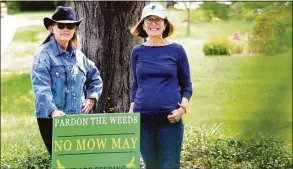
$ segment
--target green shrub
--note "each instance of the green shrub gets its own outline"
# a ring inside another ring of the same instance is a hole
[[[51,162],[50,157],[47,152],[43,152],[39,153],[39,152],[35,154],[31,154],[28,156],[20,158],[17,156],[14,158],[8,161],[5,161],[5,163],[1,163],[1,167],[2,169],[19,168],[50,168],[50,166]]]
[[[243,40],[235,41],[236,40],[232,41],[233,44],[235,48],[234,53],[235,54],[240,54],[244,53],[247,47],[247,41]]]
[[[189,126],[185,126],[183,146],[181,156],[181,168],[211,168],[224,169],[231,168],[235,169],[252,168],[264,169],[267,168],[292,168],[292,152],[285,148],[285,143],[272,137],[268,137],[263,135],[252,137],[226,138],[228,137],[221,136],[219,131],[221,124],[219,125],[214,125],[211,129]],[[35,140],[31,138],[25,141],[21,139],[21,148],[15,144],[7,141],[4,142],[6,151],[1,150],[1,168],[5,169],[12,168],[50,168],[50,157],[46,150],[40,137]],[[141,169],[145,167],[141,157],[140,160]],[[19,150],[15,153],[15,149]]]
[[[206,56],[217,55],[232,55],[235,51],[235,47],[231,41],[226,38],[222,37],[217,37],[219,38],[213,38],[210,40],[204,43],[203,47],[203,51]]]
[[[292,45],[292,2],[275,2],[274,4],[263,11],[254,19],[253,24],[254,24],[253,31],[253,38],[250,44],[250,48],[253,48],[265,54],[270,55],[287,51]]]
[[[19,137],[13,136],[9,136],[2,141],[1,139],[1,145],[4,146],[1,150],[1,169],[20,168],[49,168],[51,163],[49,154],[46,149],[40,137],[36,137],[35,132],[31,132],[34,133],[31,138],[29,136],[27,140],[24,135],[20,134],[16,135]],[[14,141],[9,142],[8,138],[12,139],[13,137]]]
[[[219,137],[217,131],[216,134],[211,134],[212,132],[206,129],[202,129],[197,127],[187,126],[185,128],[185,134],[183,148],[181,157],[182,161],[181,168],[216,168],[218,169],[237,168],[241,169],[246,168],[292,168],[292,152],[285,148],[285,143],[272,137],[268,137],[263,135],[249,138],[245,137],[233,138]]]
[[[8,14],[13,14],[19,11],[20,11],[20,3],[16,1],[9,1],[8,3],[7,1]]]
[[[248,2],[236,2],[231,5],[229,11],[228,16],[230,20],[245,20],[252,21],[256,16],[256,10],[258,9],[250,9],[246,7],[246,3]]]
[[[192,10],[190,11],[190,15],[191,21],[197,22],[195,21],[204,22],[208,22],[212,19],[213,15],[212,11],[210,10],[204,10],[200,8],[196,10]]]

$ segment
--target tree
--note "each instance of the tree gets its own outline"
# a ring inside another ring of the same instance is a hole
[[[228,13],[230,6],[231,3],[230,3],[223,1],[224,2],[219,1],[217,2],[204,2],[201,6],[202,9],[207,10],[211,10],[216,17],[224,20],[228,20]]]
[[[278,53],[285,52],[292,48],[292,2],[273,2],[272,5],[267,7],[259,13],[259,14],[253,21],[253,39],[250,40],[250,46],[259,50],[263,53],[267,55],[272,55]]]
[[[188,2],[184,1],[182,2],[178,2],[173,6],[177,9],[186,9],[187,15],[187,31],[186,36],[189,36],[190,32],[190,10],[194,10],[200,7],[200,6],[198,5],[203,3],[202,1],[194,2]]]
[[[245,8],[245,2],[235,2],[237,3],[233,3],[230,7],[230,9],[228,13],[229,19],[234,20],[241,20],[245,19],[246,16],[245,16],[248,11]]]
[[[250,2],[246,2],[244,3],[244,7],[247,9],[257,10],[258,9],[262,9],[272,5],[274,2],[270,1],[266,2],[265,1],[257,2],[252,1]]]
[[[97,105],[94,109],[94,112],[102,113],[125,112],[129,110],[131,77],[130,72],[130,56],[133,46],[139,43],[139,39],[130,34],[130,26],[132,26],[139,21],[142,9],[145,3],[146,2],[122,2],[96,1],[89,2],[75,1],[74,4],[76,13],[79,18],[84,18],[84,19],[79,28],[79,32],[81,45],[81,49],[90,60],[94,61],[100,72],[103,80],[103,93]]]
[[[206,16],[207,17],[209,22],[211,20],[213,15],[215,15],[220,18],[223,19],[228,19],[228,14],[229,5],[233,3],[231,2],[226,1],[210,2],[205,2],[202,0],[197,0],[191,1],[187,0],[183,0],[177,3],[173,6],[177,9],[185,9],[187,13],[187,31],[186,36],[189,36],[190,32],[190,25],[191,19],[190,14],[191,10],[195,10],[202,7]]]

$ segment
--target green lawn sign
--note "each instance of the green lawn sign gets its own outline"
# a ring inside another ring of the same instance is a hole
[[[80,115],[60,116],[54,117],[53,124],[52,163],[52,168],[93,168],[97,169],[112,168],[118,169],[123,168],[139,168],[140,162],[140,113],[112,113],[110,114],[100,114]]]

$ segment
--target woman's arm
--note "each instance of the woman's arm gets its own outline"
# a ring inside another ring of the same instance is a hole
[[[85,83],[86,93],[86,98],[83,103],[82,113],[83,112],[86,114],[88,114],[95,104],[99,99],[101,95],[103,87],[103,82],[99,71],[95,65],[95,63],[88,59],[85,56],[83,57],[86,70],[86,79]]]
[[[89,99],[95,99],[97,102],[101,95],[103,87],[103,82],[101,78],[100,73],[96,66],[95,67],[95,63],[85,57],[86,69],[86,81],[85,83],[87,94],[86,98]]]
[[[189,101],[193,91],[192,90],[192,85],[190,72],[190,68],[187,56],[185,51],[183,47],[182,48],[181,52],[181,56],[178,60],[178,78],[181,91],[182,100],[180,104],[187,106],[188,102]],[[186,98],[188,100],[186,100],[182,98]]]
[[[172,123],[174,123],[180,120],[183,115],[187,112],[187,108],[189,103],[190,98],[192,94],[192,85],[190,73],[190,69],[187,56],[185,51],[183,47],[182,46],[181,54],[179,58],[178,59],[177,67],[178,69],[178,77],[179,85],[181,90],[181,94],[182,98],[180,103],[177,104],[180,106],[180,107],[171,112],[172,113],[168,116],[168,120]]]
[[[133,112],[133,110],[135,103],[135,98],[138,86],[137,83],[136,68],[136,57],[137,57],[134,49],[131,54],[131,63],[132,79],[133,79],[131,89],[130,102],[131,102],[129,110],[129,112]]]
[[[53,97],[51,89],[51,79],[49,69],[50,71],[50,61],[47,52],[43,50],[38,52],[34,55],[31,72],[31,81],[34,93],[35,99],[35,103],[36,113],[38,116],[38,118],[45,118],[50,117],[50,115],[54,110],[58,110],[53,99]]]

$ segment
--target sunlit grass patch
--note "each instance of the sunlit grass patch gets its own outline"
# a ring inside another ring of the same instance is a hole
[[[35,43],[41,40],[44,40],[44,33],[46,34],[48,32],[43,25],[38,25],[36,26],[32,26],[20,27],[17,29],[13,39],[14,42],[25,42],[25,43],[29,42],[33,42]],[[39,36],[40,34],[43,35],[43,36]]]
[[[30,76],[29,74],[21,74],[19,75],[15,74],[11,74],[13,75],[8,75],[5,77],[1,78],[1,112],[5,112],[9,114],[18,115],[26,114],[29,115],[33,115],[34,107],[34,102],[33,93],[31,85]]]
[[[250,33],[252,32],[252,28],[251,26],[252,22],[246,21],[220,21],[216,22],[199,22],[191,23],[190,26],[190,35],[187,37],[192,38],[204,40],[207,40],[213,37],[223,36],[226,37],[231,36],[236,32],[240,32],[241,36],[245,36],[246,33]],[[187,23],[178,22],[178,23],[173,24],[175,25],[175,29],[174,34],[169,37],[173,38],[181,38],[186,37],[187,27]]]

